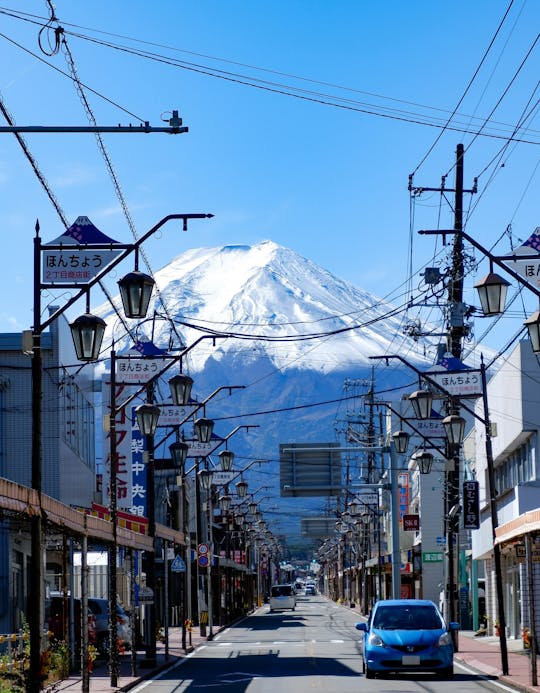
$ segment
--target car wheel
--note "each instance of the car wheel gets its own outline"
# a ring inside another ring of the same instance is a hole
[[[295,607],[292,607],[292,611],[295,611]]]
[[[363,656],[362,658],[362,672],[360,673],[364,674],[366,673],[366,669],[365,660]]]
[[[375,674],[368,666],[364,664],[365,668],[365,675],[366,679],[373,679],[375,678]]]

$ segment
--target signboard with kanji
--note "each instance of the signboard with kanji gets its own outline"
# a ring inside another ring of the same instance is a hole
[[[479,491],[479,481],[465,481],[463,484],[463,525],[465,529],[479,529],[480,525]]]
[[[482,384],[480,371],[471,369],[457,371],[441,370],[435,370],[435,367],[433,371],[429,370],[425,373],[434,381],[447,393],[454,396],[465,397],[480,397],[482,394]]]
[[[94,226],[87,216],[80,216],[62,235],[42,247],[42,278],[44,286],[53,286],[57,284],[67,284],[71,285],[86,284],[99,274],[114,260],[120,255],[121,251],[113,249],[117,241],[107,236]],[[109,244],[109,248],[93,248],[92,245],[102,245]],[[53,246],[52,250],[46,247]]]
[[[147,358],[135,357],[118,357],[116,361],[116,382],[120,383],[136,385],[146,384],[151,379],[158,375],[167,365],[173,362],[173,359],[145,357]]]
[[[165,405],[159,404],[160,412],[158,423],[158,428],[161,427],[180,425],[189,419],[202,405],[198,403],[194,403],[185,406],[166,404]]]
[[[422,552],[422,559],[423,563],[438,563],[443,561],[443,552],[431,551],[433,552]]]

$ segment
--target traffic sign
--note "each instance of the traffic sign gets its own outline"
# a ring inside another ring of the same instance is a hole
[[[199,555],[203,555],[208,554],[209,550],[208,544],[202,543],[198,545],[198,551]]]
[[[209,563],[209,556],[206,554],[200,554],[198,557],[198,566],[201,567],[208,567]]]
[[[186,566],[184,561],[180,555],[177,555],[172,562],[170,567],[172,572],[185,572],[186,570]]]

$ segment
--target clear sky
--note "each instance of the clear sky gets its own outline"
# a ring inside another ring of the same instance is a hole
[[[275,240],[375,295],[397,297],[404,287],[420,284],[419,270],[433,262],[435,239],[417,236],[418,228],[452,227],[452,194],[424,193],[411,205],[407,177],[414,172],[414,186],[438,188],[445,173],[447,187],[453,187],[456,144],[465,144],[465,188],[478,176],[478,194],[465,197],[467,231],[490,248],[511,224],[514,241],[527,238],[540,221],[538,211],[539,154],[538,93],[540,4],[535,0],[457,0],[453,3],[343,0],[172,1],[56,0],[53,27],[61,25],[87,100],[99,125],[138,124],[141,120],[157,126],[177,108],[189,129],[188,134],[107,134],[102,137],[139,236],[170,212],[212,212],[216,218],[192,223],[187,234],[171,223],[145,247],[153,272],[188,248]],[[84,126],[89,120],[72,81],[64,49],[54,54],[55,31],[41,28],[50,15],[48,1],[27,0],[0,9],[0,94],[14,121],[19,125]],[[0,134],[0,224],[2,243],[0,331],[21,331],[32,324],[32,240],[37,217],[45,241],[60,235],[63,225],[12,134]],[[69,221],[86,214],[104,233],[126,243],[134,239],[93,134],[27,134],[24,139]],[[515,315],[505,322],[505,334],[516,332],[522,320]],[[515,136],[524,142],[507,142],[524,113],[528,118]],[[495,249],[507,253],[510,241],[504,236]],[[119,275],[106,280],[114,292]],[[505,339],[502,333],[491,340],[494,347]],[[456,108],[447,130],[432,126],[445,124]]]

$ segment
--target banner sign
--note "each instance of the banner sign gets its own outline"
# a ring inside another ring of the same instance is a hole
[[[465,481],[463,484],[463,502],[464,506],[463,513],[463,525],[465,529],[479,529],[480,525],[479,491],[479,481]]]
[[[194,403],[183,406],[178,406],[170,404],[163,405],[159,404],[160,414],[158,421],[158,428],[162,427],[180,425],[187,421],[202,405],[199,403]]]
[[[68,284],[73,285],[86,284],[92,280],[120,255],[121,251],[112,249],[118,242],[102,233],[86,216],[80,216],[63,234],[52,241],[42,246],[42,270],[43,286],[53,286],[57,284]],[[92,245],[110,244],[108,249],[92,248]],[[54,249],[47,249],[47,246],[54,246]]]
[[[470,369],[464,371],[432,370],[426,371],[426,375],[438,385],[447,393],[453,396],[464,397],[478,397],[482,396],[482,392],[481,371]]]

